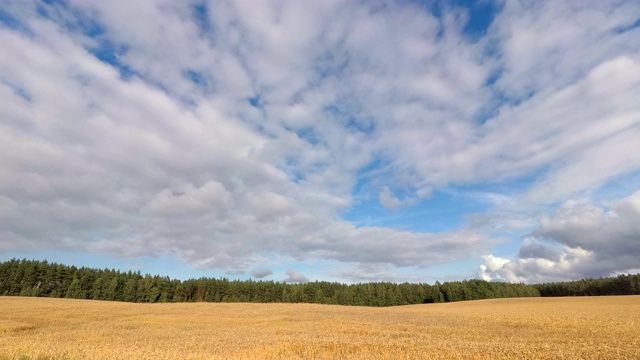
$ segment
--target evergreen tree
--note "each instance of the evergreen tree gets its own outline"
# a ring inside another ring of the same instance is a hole
[[[138,286],[136,278],[132,277],[130,277],[125,281],[123,289],[122,300],[126,302],[136,302],[137,298],[137,291]]]
[[[66,299],[67,298],[78,299],[85,299],[86,297],[86,292],[81,288],[81,284],[79,279],[76,277],[74,277],[69,286],[65,294]]]
[[[236,302],[307,302],[327,304],[370,306],[386,306],[509,297],[534,296],[575,296],[640,294],[640,275],[620,275],[612,278],[584,279],[577,281],[531,285],[489,282],[478,280],[438,283],[433,285],[404,283],[400,284],[385,282],[348,285],[328,282],[312,282],[304,284],[289,284],[270,281],[246,281],[202,278],[183,281],[158,276],[142,275],[138,272],[123,273],[108,269],[100,270],[76,267],[42,261],[13,259],[0,263],[0,295],[65,297],[69,298],[145,302],[195,301]]]

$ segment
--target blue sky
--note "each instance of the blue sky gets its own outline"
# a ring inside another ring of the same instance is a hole
[[[640,101],[640,3],[633,1],[446,1],[364,2],[335,0],[318,2],[284,1],[66,1],[4,2],[0,10],[0,260],[26,257],[92,267],[139,271],[184,279],[201,276],[298,282],[324,280],[350,283],[368,281],[429,282],[475,278],[520,282],[556,281],[640,271]]]

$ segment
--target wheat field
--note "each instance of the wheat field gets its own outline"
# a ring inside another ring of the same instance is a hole
[[[504,299],[382,308],[353,307],[303,304],[228,304],[212,303],[138,304],[65,299],[0,297],[0,359],[588,359],[640,359],[640,296],[617,297]]]

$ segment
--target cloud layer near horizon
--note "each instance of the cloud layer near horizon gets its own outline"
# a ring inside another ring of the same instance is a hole
[[[624,254],[637,254],[640,233],[632,226],[640,221],[636,195],[584,201],[585,196],[640,170],[640,29],[635,25],[640,5],[633,2],[538,2],[528,5],[505,1],[482,37],[466,32],[469,9],[442,6],[439,16],[416,4],[365,4],[339,1],[303,2],[95,2],[77,1],[42,3],[24,1],[2,5],[0,75],[0,253],[44,249],[75,249],[121,257],[172,256],[196,268],[248,270],[281,262],[325,261],[345,264],[343,279],[366,279],[388,267],[388,278],[398,279],[395,269],[423,268],[486,256],[479,277],[517,281],[531,281],[605,275],[638,267],[632,259],[618,260]],[[374,198],[391,211],[429,200],[433,193],[445,188],[516,182],[527,184],[515,193],[484,192],[492,207],[453,230],[430,232],[375,226],[359,226],[340,217],[363,198]],[[496,228],[524,238],[518,257],[507,259],[491,255],[493,247],[508,240]],[[303,274],[291,269],[289,281],[308,281]]]

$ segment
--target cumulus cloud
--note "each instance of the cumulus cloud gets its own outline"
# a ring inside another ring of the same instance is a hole
[[[551,247],[545,246],[541,244],[534,242],[527,242],[522,245],[519,252],[518,257],[522,259],[533,259],[537,258],[544,259],[552,261],[557,261],[561,259],[562,253],[559,249]]]
[[[273,274],[273,273],[271,270],[267,269],[257,269],[253,271],[252,270],[252,275],[257,278],[261,279]]]
[[[590,275],[584,275],[589,272],[585,267],[590,266],[587,264],[593,262],[593,253],[580,248],[563,247],[563,250],[558,259],[554,260],[550,260],[545,258],[519,258],[515,260],[511,260],[490,255],[482,257],[484,264],[480,266],[478,273],[478,277],[488,281],[495,280],[499,281],[516,282],[537,283],[559,281],[570,279],[579,279]]]
[[[294,269],[288,269],[286,273],[287,277],[284,281],[284,282],[289,283],[305,283],[309,281],[308,278],[298,271]]]
[[[590,277],[609,276],[623,272],[630,272],[637,267],[637,260],[640,256],[640,190],[629,196],[612,202],[609,207],[597,206],[585,200],[570,200],[561,205],[553,215],[546,215],[541,218],[538,227],[527,238],[520,249],[518,259],[512,261],[495,257],[491,255],[483,257],[485,264],[481,267],[479,276],[483,278],[501,279],[511,281],[552,281]]]

